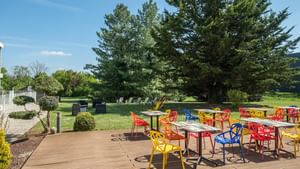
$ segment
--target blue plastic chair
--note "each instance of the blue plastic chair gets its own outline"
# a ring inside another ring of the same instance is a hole
[[[192,115],[189,109],[183,109],[183,111],[185,114],[185,120],[188,121],[194,121],[200,119],[196,116]]]
[[[223,163],[225,166],[225,146],[226,144],[230,144],[233,146],[232,144],[239,144],[240,152],[242,159],[243,157],[244,164],[245,162],[244,154],[243,149],[243,147],[241,143],[241,133],[243,129],[243,128],[242,124],[238,123],[233,123],[235,124],[232,124],[229,130],[224,132],[217,135],[214,140],[213,151],[213,156],[215,152],[215,144],[216,142],[223,145]]]

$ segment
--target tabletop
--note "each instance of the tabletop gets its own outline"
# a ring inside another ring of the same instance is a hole
[[[267,119],[253,118],[241,118],[241,121],[252,122],[260,124],[267,126],[280,127],[294,127],[295,125],[294,123],[290,123],[286,122],[276,121]]]
[[[186,121],[183,121],[179,122],[171,122],[172,125],[176,126],[181,129],[184,130],[191,132],[213,132],[222,131],[220,130],[222,129],[218,128],[204,124],[197,122],[190,122]]]
[[[205,109],[194,109],[195,111],[199,112],[212,113],[210,114],[219,113],[224,113],[224,111],[219,110]]]
[[[248,110],[253,110],[262,111],[266,111],[275,110],[271,108],[260,108],[262,107],[258,108],[254,107],[250,107],[248,108],[246,107],[243,109]]]
[[[288,109],[292,108],[298,110],[300,110],[300,108],[299,107],[295,107],[285,106],[279,106],[281,107],[277,107],[283,109]]]
[[[160,111],[142,111],[141,114],[148,116],[157,116],[166,115],[167,113]]]

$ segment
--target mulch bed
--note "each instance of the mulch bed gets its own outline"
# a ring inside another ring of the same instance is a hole
[[[45,136],[45,134],[38,134],[30,133],[28,134],[27,135],[27,139],[22,140],[15,143],[11,144],[11,153],[13,157],[11,162],[10,169],[21,169],[24,164],[28,158],[29,158],[32,153],[38,146]]]

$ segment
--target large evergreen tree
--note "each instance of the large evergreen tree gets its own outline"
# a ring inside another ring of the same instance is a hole
[[[112,101],[122,96],[123,97],[127,98],[131,96],[143,96],[153,78],[153,66],[156,62],[155,57],[150,50],[154,43],[150,33],[151,27],[156,26],[159,24],[157,13],[158,10],[156,4],[151,0],[143,5],[143,8],[139,11],[137,15],[132,15],[124,4],[117,5],[113,13],[105,16],[105,21],[106,27],[97,32],[99,45],[97,48],[93,48],[94,52],[98,55],[97,59],[98,63],[97,65],[87,65],[87,68],[90,69],[95,76],[100,82],[96,90],[100,91],[101,96],[107,100]]]
[[[283,82],[288,82],[295,73],[295,70],[290,68],[290,64],[293,62],[287,55],[295,46],[300,38],[292,39],[290,32],[293,28],[287,29],[282,26],[282,22],[289,16],[287,8],[277,13],[269,9],[270,4],[268,0],[166,0],[170,5],[176,8],[175,12],[171,12],[165,11],[162,22],[162,26],[156,28],[152,34],[156,42],[156,54],[162,58],[167,63],[172,66],[168,72],[175,78],[181,78],[184,82],[184,86],[182,90],[191,95],[208,97],[209,102],[221,102],[229,89],[238,89],[246,92],[250,94],[260,94],[269,89]]]

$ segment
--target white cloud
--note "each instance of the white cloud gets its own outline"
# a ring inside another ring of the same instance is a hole
[[[39,54],[43,56],[72,56],[72,54],[70,53],[66,53],[62,51],[53,51],[43,50],[45,51],[40,51]]]

